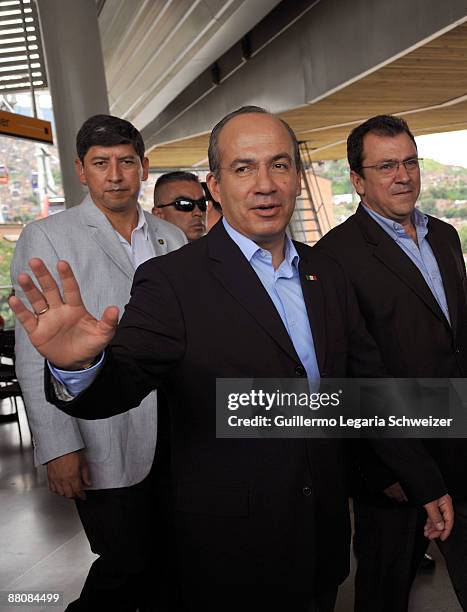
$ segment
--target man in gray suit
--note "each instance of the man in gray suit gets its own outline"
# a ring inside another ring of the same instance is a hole
[[[149,499],[151,488],[149,481],[156,445],[156,396],[154,392],[142,401],[140,409],[96,422],[91,422],[67,416],[46,401],[43,390],[44,362],[29,341],[22,327],[16,327],[16,351],[18,376],[23,392],[34,443],[36,463],[46,465],[50,490],[74,500],[92,549],[100,557],[93,563],[79,599],[69,605],[68,610],[110,609],[114,611],[133,612],[138,608],[144,611],[144,572],[151,554],[149,528],[155,518],[145,520],[154,511]],[[173,225],[144,212],[137,202],[141,184],[148,176],[148,160],[144,155],[144,144],[140,133],[127,121],[105,115],[97,115],[87,120],[78,132],[76,169],[81,183],[89,188],[89,193],[80,205],[25,226],[17,245],[12,266],[12,276],[15,280],[32,256],[40,256],[54,271],[58,259],[65,259],[72,265],[80,282],[85,303],[94,316],[100,317],[109,302],[122,308],[128,301],[134,272],[137,266],[151,257],[162,255],[187,243],[184,234]],[[23,296],[21,288],[15,283],[16,295]]]

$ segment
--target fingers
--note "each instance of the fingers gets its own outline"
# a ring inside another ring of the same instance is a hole
[[[79,287],[70,265],[65,261],[59,261],[57,264],[57,270],[60,276],[63,289],[64,302],[71,306],[82,306],[83,304]]]
[[[23,326],[27,333],[29,334],[33,333],[37,326],[38,321],[36,316],[30,311],[26,308],[21,299],[15,296],[11,296],[8,300],[10,307],[14,313],[17,319]]]
[[[444,530],[445,526],[443,518],[438,508],[438,499],[425,505],[428,517],[424,529],[424,536],[431,540],[435,539],[441,536]]]
[[[46,298],[42,292],[38,289],[31,278],[29,274],[21,273],[18,277],[18,282],[32,308],[36,312],[40,312],[45,309],[48,303]]]
[[[62,304],[62,300],[58,286],[48,269],[42,260],[38,258],[32,258],[28,263],[38,282],[42,290],[42,293],[37,289],[31,279],[29,279],[31,285],[27,284],[28,292],[20,280],[21,274],[18,278],[19,283],[25,292],[28,299],[36,312],[40,312],[47,304],[52,308]],[[37,300],[35,304],[31,301],[31,297]]]
[[[452,529],[454,522],[454,513],[451,499],[449,495],[446,495],[425,505],[428,517],[424,530],[424,535],[431,540],[439,537],[443,541],[448,537]]]
[[[432,540],[440,537],[442,532],[437,529],[436,528],[431,520],[431,519],[428,518],[425,524],[424,529],[424,535],[427,539]]]
[[[66,497],[70,499],[77,498],[84,500],[86,499],[86,495],[83,489],[83,484],[80,477],[68,480],[65,479],[61,480],[55,480],[49,479],[49,489],[59,495]]]
[[[437,506],[437,502],[432,502],[426,506],[427,513],[430,520],[433,525],[437,530],[442,531],[444,528],[444,523],[443,518]]]
[[[399,482],[396,482],[388,487],[383,491],[389,498],[394,499],[400,503],[408,501],[407,497]]]
[[[41,312],[48,305],[52,308],[60,306],[63,302],[58,285],[42,260],[38,258],[33,258],[29,261],[29,265],[37,280],[42,291],[38,289],[32,280],[29,274],[23,273],[18,276],[18,282],[35,312]],[[82,301],[78,284],[69,264],[64,261],[57,262],[57,269],[62,284],[64,301],[71,306],[82,306]]]
[[[82,458],[79,451],[74,451],[50,461],[47,465],[47,472],[50,490],[62,496],[69,498],[75,498],[86,499],[86,495],[83,489],[84,485],[81,476],[81,467],[80,463]]]
[[[449,495],[445,495],[441,500],[440,506],[444,521],[445,527],[443,534],[439,537],[442,541],[446,540],[450,534],[454,525],[454,511],[451,499]]]

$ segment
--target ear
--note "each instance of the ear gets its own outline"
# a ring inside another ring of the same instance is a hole
[[[87,185],[86,177],[85,176],[84,171],[84,167],[80,159],[76,159],[75,162],[75,167],[76,173],[81,184],[86,185]]]
[[[146,157],[144,157],[142,167],[143,168],[142,181],[146,181],[148,177],[149,171],[149,159]]]
[[[158,208],[154,206],[151,211],[153,215],[159,218],[163,218],[163,209],[159,208]]]
[[[219,181],[211,171],[206,177],[206,182],[209,190],[214,200],[218,202],[222,205],[219,187]]]
[[[357,193],[361,197],[365,195],[365,191],[364,186],[365,181],[363,177],[355,171],[351,170],[350,173],[350,179]]]
[[[298,197],[301,195],[302,189],[302,175],[300,170],[298,170],[297,173],[297,180],[296,197]]]

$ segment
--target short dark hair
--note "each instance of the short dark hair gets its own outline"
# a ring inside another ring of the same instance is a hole
[[[169,183],[182,181],[187,182],[191,182],[200,183],[198,176],[193,173],[185,171],[173,171],[161,175],[157,180],[154,187],[154,192],[153,197],[155,205],[159,191],[162,186]]]
[[[362,176],[363,154],[364,136],[369,133],[373,133],[382,136],[389,136],[393,137],[405,132],[417,147],[414,136],[410,130],[405,120],[399,117],[391,115],[378,115],[369,119],[352,130],[347,140],[347,156],[350,169]]]
[[[232,119],[240,115],[256,113],[274,116],[274,115],[262,107],[250,105],[241,107],[228,114],[215,125],[211,132],[209,141],[208,156],[210,170],[218,180],[221,161],[218,143],[220,133],[226,124]],[[295,134],[291,127],[284,120],[279,119],[288,132],[292,140],[294,151],[294,160],[297,171],[300,169],[300,157],[299,144]]]
[[[219,202],[216,201],[213,197],[206,182],[201,182],[201,184],[204,190],[207,200],[211,202],[214,209],[218,211],[220,213],[222,213],[222,208]]]
[[[143,164],[145,149],[144,142],[140,133],[131,123],[115,116],[100,114],[91,117],[85,121],[78,132],[76,140],[76,148],[79,159],[83,163],[85,155],[92,146],[100,146],[109,147],[124,144],[128,144],[132,145]]]

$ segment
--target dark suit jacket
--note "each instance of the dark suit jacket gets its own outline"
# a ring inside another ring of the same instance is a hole
[[[345,460],[341,441],[328,439],[216,439],[215,418],[216,377],[303,377],[307,375],[276,309],[247,260],[219,222],[208,236],[165,257],[148,261],[137,270],[131,298],[107,356],[103,370],[92,386],[71,403],[54,401],[66,412],[87,419],[103,418],[133,408],[155,385],[163,388],[167,395],[171,417],[170,432],[158,432],[170,437],[172,497],[175,535],[176,561],[184,588],[188,585],[192,593],[197,584],[223,585],[226,595],[248,585],[263,591],[257,605],[276,602],[279,595],[317,592],[338,584],[346,577],[349,567],[349,525]],[[296,243],[300,258],[300,276],[321,375],[331,377],[382,375],[378,351],[366,330],[341,268],[320,251]],[[315,275],[318,281],[307,281],[304,275]]]
[[[379,346],[384,364],[390,374],[395,377],[415,377],[424,378],[465,377],[467,373],[467,290],[466,272],[458,235],[453,227],[433,217],[429,217],[427,239],[434,253],[441,273],[449,310],[451,326],[447,320],[418,269],[394,241],[363,209],[361,204],[355,214],[320,240],[317,247],[333,257],[343,266],[350,280],[369,331]],[[467,440],[448,439],[425,442],[440,467],[449,491],[454,497],[467,498]]]

